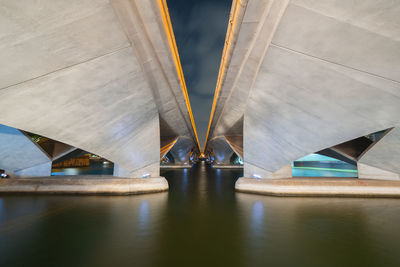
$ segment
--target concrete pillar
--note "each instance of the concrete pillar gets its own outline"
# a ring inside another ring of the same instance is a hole
[[[400,177],[398,173],[395,173],[378,168],[374,167],[361,163],[360,162],[357,166],[358,170],[358,178],[361,179],[368,179],[389,180],[400,180]]]
[[[170,152],[174,158],[176,166],[177,165],[189,165],[190,163],[190,157],[193,147],[194,149],[195,144],[194,144],[192,139],[191,138],[183,137],[178,137],[178,139],[170,150]]]
[[[159,163],[155,163],[148,166],[131,171],[122,167],[118,164],[114,164],[114,167],[113,176],[128,178],[146,178],[155,177],[153,178],[159,177]]]
[[[242,134],[240,135],[225,135],[225,139],[232,149],[239,157],[243,159],[243,136]],[[243,122],[241,125],[241,130],[243,130]]]
[[[10,176],[19,177],[46,176],[51,176],[51,168],[52,162],[49,156],[29,137],[17,129],[0,124],[0,169],[4,169]]]
[[[217,137],[209,141],[209,147],[212,151],[214,155],[214,164],[219,165],[228,165],[230,164],[230,160],[233,154],[235,153],[229,144],[226,140],[224,136],[220,136],[222,137]]]
[[[264,169],[251,164],[247,162],[244,162],[244,177],[249,178],[255,178],[259,179],[261,178],[272,179],[287,178],[291,178],[292,176],[292,169],[291,164],[286,165],[280,169],[274,172],[268,171]]]
[[[122,177],[126,177],[126,178],[130,177],[130,172],[125,169],[124,168],[119,166],[118,164],[114,163],[114,165],[113,176]]]
[[[359,178],[364,179],[371,179],[394,180],[400,180],[400,130],[397,126],[388,132],[362,155],[358,162],[358,174]]]

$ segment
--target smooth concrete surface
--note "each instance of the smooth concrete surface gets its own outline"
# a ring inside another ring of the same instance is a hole
[[[257,71],[283,13],[289,1],[287,0],[262,0],[258,1],[233,1],[230,17],[230,24],[227,31],[226,42],[223,52],[217,85],[213,104],[214,108],[210,125],[207,142],[215,136],[232,135],[243,135],[243,118],[252,85],[257,75]]]
[[[244,159],[270,171],[275,171],[284,165],[306,155],[364,135],[389,128],[400,123],[400,119],[397,115],[400,111],[398,68],[400,61],[400,44],[396,36],[382,38],[379,32],[368,31],[363,28],[355,27],[351,22],[343,21],[340,17],[332,18],[318,12],[291,3],[284,14],[261,66],[249,99],[244,121]],[[392,73],[379,71],[375,68],[382,65],[392,70]],[[394,23],[389,16],[375,23]],[[352,4],[340,1],[348,11],[352,13]],[[371,5],[375,2],[375,8],[383,10],[381,5],[376,1],[369,1]],[[330,7],[337,3],[331,2]]]
[[[142,65],[143,73],[152,89],[153,97],[160,115],[160,128],[161,140],[182,137],[190,138],[193,142],[192,146],[198,150],[197,135],[196,130],[193,126],[194,122],[191,112],[190,104],[186,90],[185,82],[180,64],[178,51],[174,39],[172,26],[169,23],[166,1],[160,0],[138,0],[134,1],[126,0],[109,0],[113,7],[129,41],[133,44],[132,47],[135,53]]]
[[[399,22],[396,13],[400,8],[400,2],[387,0],[380,1],[368,0],[349,1],[345,0],[295,0],[291,1],[244,1],[241,7],[245,12],[231,18],[236,24],[236,34],[233,42],[227,42],[225,49],[232,51],[226,63],[225,73],[220,71],[219,80],[223,81],[221,87],[209,133],[209,140],[218,135],[243,135],[243,157],[245,164],[244,177],[254,177],[254,167],[264,171],[266,178],[277,172],[295,160],[304,156],[359,137],[400,125],[400,33],[397,26]],[[384,157],[378,156],[378,152],[370,156],[381,163],[374,162],[375,167],[393,171],[399,159],[396,153],[390,153],[389,149]],[[382,149],[380,154],[385,154],[386,149]],[[368,151],[364,157],[368,158]]]
[[[243,136],[241,135],[233,135],[235,136],[229,135],[225,135],[225,139],[235,153],[242,159],[243,159]]]
[[[364,180],[360,180],[356,178],[298,178],[276,179],[265,179],[243,178],[239,178],[235,185],[237,191],[242,192],[275,196],[299,196],[322,197],[377,197],[400,198],[400,181]]]
[[[173,157],[175,165],[180,165],[189,164],[190,162],[190,157],[195,145],[192,138],[190,138],[181,136],[177,138],[177,139],[173,146],[171,147],[169,151]]]
[[[280,169],[274,172],[271,172],[257,166],[251,164],[245,161],[244,164],[244,175],[249,175],[245,177],[259,178],[270,179],[287,178],[292,177],[292,167],[290,163],[286,165]]]
[[[54,145],[54,147],[52,155],[52,160],[54,161],[63,157],[76,150],[78,149],[76,148],[60,142],[55,142]]]
[[[47,162],[30,167],[22,169],[16,170],[14,172],[8,173],[11,177],[15,176],[16,177],[21,177],[40,176],[50,176],[51,174],[52,163],[53,162],[49,161]],[[18,164],[18,167],[22,165]]]
[[[392,172],[385,170],[361,163],[357,163],[358,174],[358,178],[361,179],[370,179],[389,180],[400,180],[400,174]]]
[[[381,169],[385,171],[397,174],[397,179],[399,179],[400,171],[400,128],[398,127],[392,129],[386,134],[369,149],[365,152],[359,160],[359,165],[362,164]]]
[[[0,104],[9,107],[2,111],[0,118],[1,123],[42,135],[47,137],[96,154],[125,167],[128,171],[132,172],[150,164],[159,162],[159,127],[158,114],[149,89],[140,71],[140,67],[130,48],[125,48],[114,53],[65,69],[4,89],[0,90]],[[152,172],[153,177],[159,176],[158,166]],[[52,100],[48,101],[50,95]]]
[[[15,128],[5,126],[0,124],[0,169],[4,169],[9,176],[49,176],[51,173],[51,166],[52,162],[50,158],[31,138]]]
[[[208,146],[208,150],[213,154],[214,158],[214,163],[217,164],[228,165],[232,162],[230,162],[232,156],[235,152],[234,151],[226,140],[224,136],[220,136],[214,138],[210,140]]]
[[[9,179],[0,179],[0,194],[9,193],[49,194],[81,194],[90,195],[95,194],[118,195],[123,195],[160,192],[168,190],[168,182],[164,177],[136,179],[126,178],[116,178],[112,176],[97,176],[93,175],[87,176],[80,176],[65,176],[61,178],[47,177]]]
[[[148,172],[153,177],[159,177],[160,136],[185,136],[192,139],[195,145],[196,134],[191,122],[191,115],[178,58],[174,49],[174,43],[171,31],[166,25],[166,20],[159,1],[140,0],[136,1],[120,0],[57,1],[45,0],[41,2],[4,0],[0,4],[0,84],[0,106],[5,107],[0,114],[0,123],[8,126],[38,134],[108,159],[127,171],[130,177],[140,177]]]
[[[130,172],[125,169],[117,164],[114,163],[113,176],[120,177],[128,177],[130,176]]]

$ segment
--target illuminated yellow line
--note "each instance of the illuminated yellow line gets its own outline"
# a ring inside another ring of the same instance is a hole
[[[160,149],[160,154],[162,154],[166,151],[172,148],[177,141],[178,139],[177,137],[175,140],[170,143],[166,145],[161,148]]]
[[[169,143],[161,148],[160,149],[160,150],[164,150],[169,147],[173,145],[177,142],[177,139],[175,139],[175,140]]]
[[[239,145],[234,144],[226,139],[226,140],[228,143],[230,145],[235,148],[239,148],[239,150],[242,150],[242,147],[238,146]]]
[[[181,64],[177,47],[168,10],[166,0],[158,0],[159,9],[160,9],[164,25],[168,38],[169,43],[172,53],[175,64],[182,89],[185,99],[186,104],[189,114],[192,126],[195,136],[197,145],[200,152],[200,147],[198,137],[194,120],[188,94],[184,77]]]
[[[227,139],[225,139],[231,147],[232,148],[234,149],[232,150],[237,150],[238,152],[243,154],[243,148],[239,146],[234,144]],[[237,152],[235,151],[234,151],[235,153]],[[239,154],[238,156],[240,156]]]
[[[229,22],[230,24],[230,28],[226,35],[225,43],[222,55],[219,71],[216,87],[214,95],[212,108],[209,121],[206,138],[202,152],[203,154],[206,147],[212,122],[214,115],[217,102],[222,84],[224,74],[226,67],[226,63],[228,55],[227,55],[229,51],[233,34],[234,26],[236,24],[237,16],[239,8],[237,8],[241,5],[240,0],[236,0],[233,5],[234,9],[232,17]]]

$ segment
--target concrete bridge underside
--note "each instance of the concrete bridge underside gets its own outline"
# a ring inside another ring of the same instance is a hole
[[[399,18],[400,2],[387,0],[380,1],[370,0],[349,1],[345,0],[265,0],[249,1],[244,0],[233,2],[226,39],[205,148],[206,153],[216,148],[213,144],[214,138],[235,136],[235,141],[227,143],[243,150],[244,177],[287,178],[292,176],[291,162],[309,154],[334,148],[345,157],[357,162],[359,178],[399,180],[400,168],[400,115],[400,22]],[[356,158],[339,149],[347,145],[355,147],[360,138],[385,129],[389,129],[381,139],[362,149],[358,147]]]
[[[113,0],[61,1],[45,0],[38,3],[27,0],[0,0],[0,105],[2,109],[0,113],[0,136],[8,136],[0,139],[0,167],[18,176],[49,175],[49,170],[37,172],[44,164],[51,165],[51,156],[40,150],[17,129],[37,134],[98,155],[115,163],[114,175],[125,177],[159,176],[160,148],[171,140],[184,139],[184,149],[198,151],[198,142],[179,58],[165,0]],[[26,155],[23,159],[31,163],[25,165],[21,160],[20,153]],[[189,160],[182,155],[180,161]],[[183,149],[175,146],[175,150]],[[177,142],[178,147],[183,142]]]

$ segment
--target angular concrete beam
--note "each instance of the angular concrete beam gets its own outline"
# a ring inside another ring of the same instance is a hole
[[[4,169],[9,175],[18,177],[31,176],[50,176],[52,162],[49,156],[29,137],[17,129],[5,126],[0,124],[0,169]]]
[[[357,163],[358,173],[358,178],[361,179],[368,179],[389,180],[400,180],[400,176],[399,173],[397,173],[391,172],[386,170],[361,163]]]
[[[196,130],[184,78],[169,16],[167,6],[165,0],[139,0],[135,1],[125,0],[110,0],[111,3],[128,38],[131,43],[136,55],[141,63],[143,73],[146,77],[152,90],[154,100],[160,115],[160,124],[161,136],[185,136],[191,138],[195,144],[196,148],[199,150]]]
[[[214,163],[217,164],[221,164],[228,165],[230,164],[230,160],[232,156],[235,152],[233,151],[231,147],[226,140],[224,136],[219,136],[221,137],[216,137],[210,140],[209,143],[208,147],[209,151],[213,154],[214,158]]]
[[[53,161],[58,159],[76,150],[77,148],[71,146],[66,144],[64,144],[60,142],[56,142],[54,145],[53,154],[52,159]]]
[[[8,107],[0,115],[0,123],[26,131],[38,134],[99,155],[113,162],[130,173],[130,177],[141,177],[143,172],[155,177],[159,177],[160,135],[178,134],[196,140],[196,135],[179,60],[164,1],[145,1],[111,0],[112,5],[107,1],[100,0],[55,2],[47,0],[34,4],[30,1],[17,1],[7,0],[1,2],[0,15],[4,26],[0,35],[0,69],[5,70],[0,73],[0,105]],[[163,121],[161,133],[159,118]]]
[[[400,132],[399,127],[396,127],[387,132],[387,133],[362,155],[358,162],[359,178],[364,178],[375,179],[372,177],[376,177],[376,179],[396,180],[400,179]]]
[[[291,164],[289,164],[276,171],[272,172],[251,164],[246,161],[244,163],[244,176],[242,177],[261,179],[259,178],[268,179],[275,179],[288,178],[292,177],[292,168]]]
[[[226,43],[223,52],[210,120],[205,149],[207,151],[207,142],[216,136],[227,135],[243,135],[243,117],[250,91],[258,72],[260,65],[277,27],[284,11],[289,1],[285,0],[262,1],[233,1],[228,28],[226,36]]]
[[[178,140],[178,137],[172,137],[172,138],[165,139],[167,138],[161,138],[160,156],[160,160],[168,153]]]
[[[185,137],[178,137],[176,141],[169,151],[172,155],[175,161],[176,166],[177,165],[186,165],[190,163],[190,157],[192,152],[195,147],[195,144],[194,144],[192,139]]]
[[[245,175],[252,175],[252,169],[264,170],[268,177],[297,159],[311,153],[317,152],[377,131],[400,125],[400,70],[400,33],[397,29],[398,21],[394,11],[400,10],[400,3],[389,1],[358,0],[356,5],[344,0],[333,1],[295,0],[289,3],[285,1],[257,1],[248,3],[237,28],[236,42],[228,42],[225,48],[233,52],[230,56],[230,61],[224,61],[225,67],[221,69],[217,88],[214,115],[210,123],[209,140],[214,136],[231,134],[231,128],[240,133],[240,127],[236,127],[243,116],[243,139],[245,170]],[[250,3],[259,7],[252,10]],[[251,37],[245,38],[244,33],[249,33]],[[246,165],[251,167],[246,171]],[[255,24],[251,24],[251,17]]]
[[[243,136],[237,136],[227,135],[229,136],[225,136],[225,138],[227,142],[235,153],[241,158],[243,159]]]

